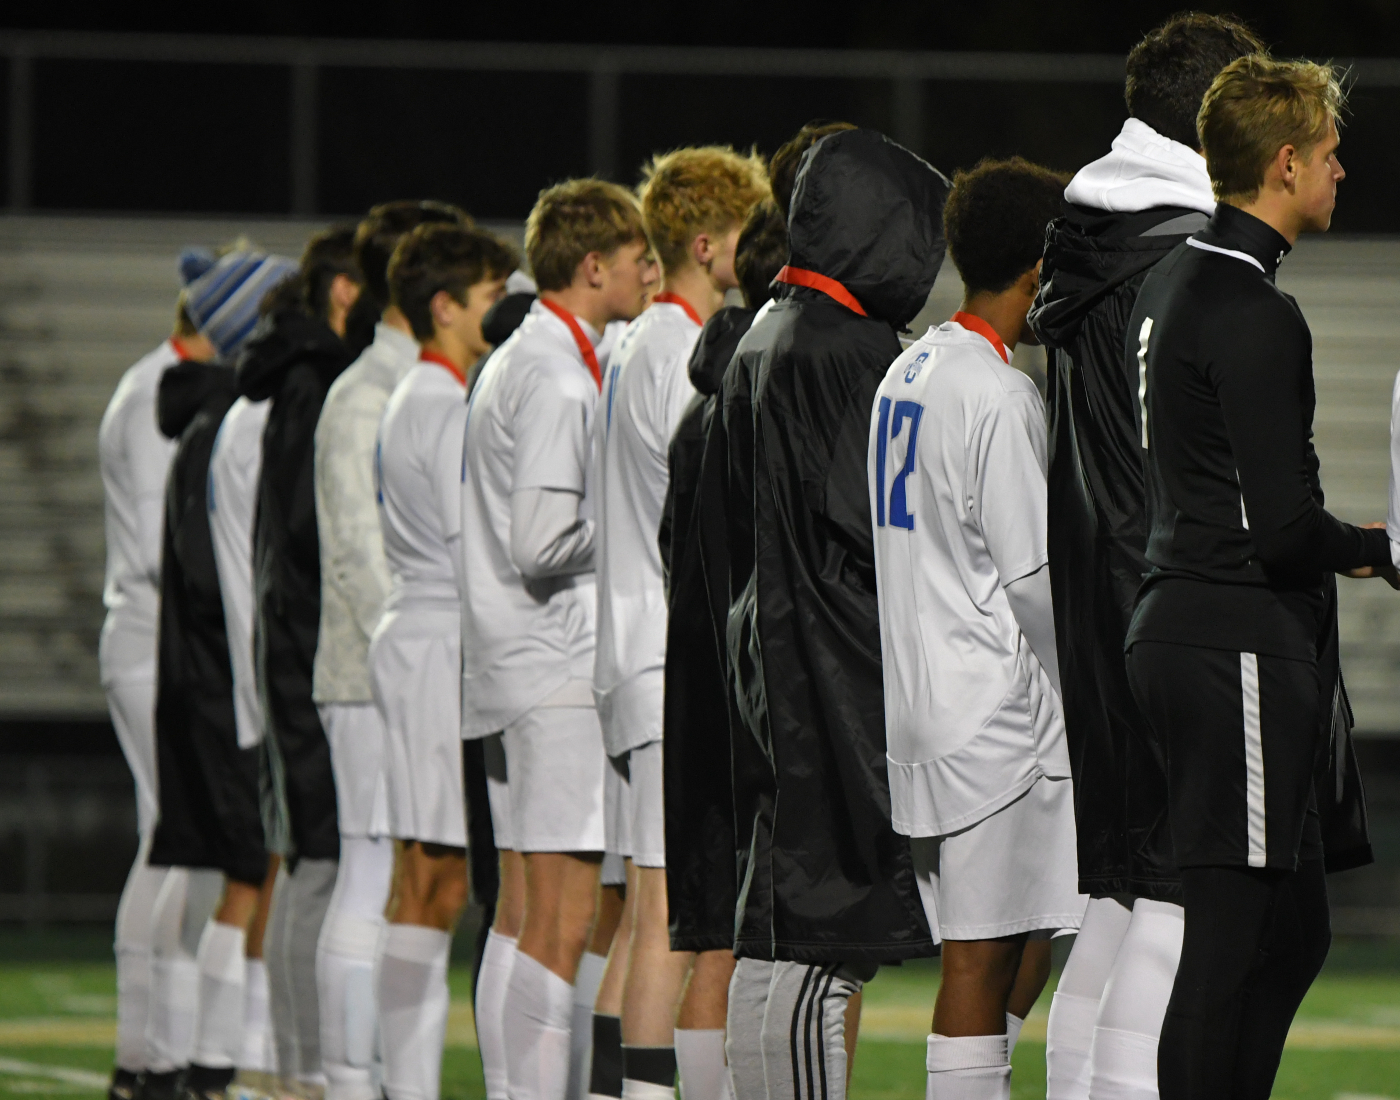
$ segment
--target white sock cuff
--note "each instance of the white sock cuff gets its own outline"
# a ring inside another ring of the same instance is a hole
[[[409,924],[389,924],[385,938],[383,952],[385,956],[426,966],[440,963],[445,967],[451,944],[451,935],[439,929]]]
[[[606,969],[607,957],[586,951],[580,961],[575,978],[573,1000],[575,1004],[587,1007],[591,1010],[596,1000],[598,991]]]
[[[1008,1043],[1006,1034],[962,1037],[946,1037],[934,1033],[927,1037],[926,1069],[931,1073],[969,1069],[998,1068],[1009,1065]]]
[[[507,994],[507,1005],[514,999],[520,1012],[543,1027],[568,1032],[572,1024],[573,987],[543,964],[522,952],[516,951]]]
[[[1024,1024],[1024,1018],[1018,1017],[1007,1011],[1006,1017],[1008,1048],[1008,1055],[1013,1052]]]
[[[375,954],[384,921],[367,919],[343,913],[331,912],[327,917],[322,933],[320,947],[324,951],[352,958],[371,958]]]
[[[1079,1049],[1087,1054],[1100,1006],[1099,999],[1058,992],[1053,993],[1051,1011],[1055,1019],[1054,1025],[1049,1029],[1050,1039],[1063,1047],[1069,1037],[1082,1038],[1083,1046],[1073,1045],[1070,1049]]]
[[[212,920],[206,924],[200,939],[197,956],[201,973],[222,982],[242,984],[246,970],[246,933],[244,929]]]
[[[264,959],[260,958],[246,957],[245,962],[246,987],[250,989],[260,988],[266,992],[268,986],[268,971]]]
[[[516,951],[518,939],[499,933],[492,928],[488,932],[488,940],[487,949],[490,950],[493,946],[500,950]]]
[[[652,1082],[624,1078],[622,1089],[622,1100],[675,1100],[675,1088],[662,1085]]]
[[[687,1029],[675,1028],[673,1033],[676,1048],[692,1043],[709,1044],[718,1041],[722,1044],[726,1033],[724,1028],[714,1029]]]

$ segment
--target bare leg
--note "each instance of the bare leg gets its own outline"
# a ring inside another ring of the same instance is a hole
[[[674,952],[670,949],[665,868],[642,867],[635,869],[634,927],[629,948],[627,973],[623,994],[622,1021],[624,1046],[671,1047],[680,998],[694,955],[688,952]]]

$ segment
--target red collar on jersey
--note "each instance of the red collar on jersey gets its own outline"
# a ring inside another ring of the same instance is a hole
[[[181,361],[191,361],[191,356],[189,350],[182,340],[177,336],[172,335],[169,340],[173,350],[177,355]]]
[[[990,324],[983,319],[974,315],[959,311],[952,316],[951,320],[965,328],[982,336],[989,341],[1005,363],[1010,364],[1010,355],[1002,340]]]
[[[445,368],[456,378],[459,383],[465,385],[465,372],[449,359],[437,352],[424,348],[420,352],[420,361],[433,363]]]
[[[600,391],[601,391],[601,371],[594,348],[573,314],[550,300],[539,297],[539,302],[566,324],[574,338],[577,346]]]
[[[851,292],[838,281],[813,271],[788,266],[784,266],[775,277],[775,281],[811,288],[819,291],[861,316],[868,316],[867,312]]]
[[[703,326],[703,322],[698,313],[689,302],[679,295],[669,291],[663,291],[653,297],[653,303],[668,303],[680,306],[691,320],[698,326]]]

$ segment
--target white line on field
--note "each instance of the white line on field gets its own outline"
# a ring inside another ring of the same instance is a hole
[[[0,1057],[0,1074],[26,1076],[45,1077],[83,1088],[105,1090],[108,1084],[107,1076],[89,1071],[67,1067],[40,1064]]]

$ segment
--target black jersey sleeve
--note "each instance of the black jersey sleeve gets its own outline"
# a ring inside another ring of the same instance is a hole
[[[1247,296],[1217,331],[1210,334],[1211,355],[1208,365],[1219,399],[1236,464],[1245,519],[1262,564],[1270,574],[1290,576],[1389,564],[1389,543],[1384,530],[1364,530],[1336,519],[1317,502],[1310,485],[1317,466],[1310,439],[1312,404],[1311,340],[1303,321],[1280,295]]]

